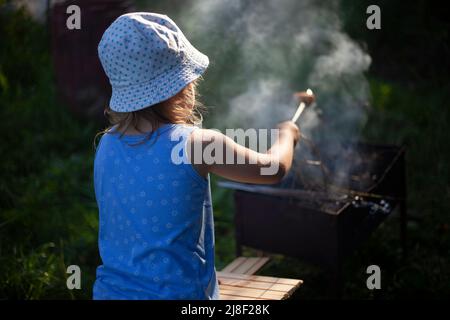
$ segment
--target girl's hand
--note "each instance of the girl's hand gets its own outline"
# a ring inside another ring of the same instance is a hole
[[[290,121],[286,121],[278,124],[277,127],[280,131],[281,134],[283,134],[283,132],[288,132],[291,134],[292,134],[294,141],[294,146],[297,144],[300,138],[300,131],[298,126],[294,122]]]
[[[308,105],[312,104],[315,100],[316,99],[314,94],[309,94],[306,92],[296,92],[295,94],[294,92],[294,96],[299,102],[303,102],[307,105]]]

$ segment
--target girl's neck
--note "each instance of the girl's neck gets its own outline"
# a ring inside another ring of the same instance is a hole
[[[160,122],[157,127],[154,128],[150,123],[144,126],[139,125],[139,130],[131,126],[124,130],[126,128],[121,128],[120,131],[117,127],[116,129],[120,134],[129,135],[140,135],[149,133],[154,131],[158,129],[163,126],[170,124],[175,124],[186,125],[190,126],[190,124],[186,123],[178,123]]]
[[[158,128],[167,124],[169,123],[160,122],[155,128],[150,122],[142,120],[138,123],[137,127],[139,128],[136,128],[130,125],[128,128],[121,128],[118,132],[125,135],[141,135],[145,133],[149,133],[154,131],[158,129]]]

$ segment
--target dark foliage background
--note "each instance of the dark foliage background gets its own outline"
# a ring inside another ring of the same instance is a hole
[[[33,21],[24,10],[11,10],[4,0],[0,0],[0,137],[0,173],[0,299],[89,299],[96,266],[100,263],[96,242],[98,221],[92,184],[93,138],[102,126],[92,121],[75,117],[57,97],[49,43],[50,35],[45,25]],[[374,61],[369,74],[374,108],[365,129],[365,139],[372,142],[406,144],[408,148],[407,164],[410,220],[408,226],[410,255],[402,260],[398,232],[398,219],[396,215],[383,224],[354,256],[345,265],[345,283],[344,298],[450,298],[450,165],[450,152],[448,146],[450,115],[448,103],[450,96],[449,69],[449,19],[445,6],[427,1],[376,1],[382,9],[382,30],[370,31],[365,28],[365,8],[373,2],[343,0],[341,6],[347,32],[367,47]],[[318,299],[328,297],[326,274],[323,270],[294,259],[277,257],[262,270],[262,274],[302,278],[306,283],[294,298]],[[233,210],[230,193],[214,186],[213,192],[216,222],[217,269],[221,268],[234,258]],[[374,294],[365,288],[365,267],[374,262],[383,269],[382,290]],[[70,291],[66,287],[66,267],[72,264],[80,265],[82,272],[82,289]],[[176,1],[152,1],[156,11],[176,11]],[[212,99],[209,92],[203,99]]]

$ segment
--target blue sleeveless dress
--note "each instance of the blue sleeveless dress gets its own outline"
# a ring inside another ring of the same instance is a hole
[[[93,290],[93,299],[218,299],[219,295],[214,262],[214,236],[213,217],[209,179],[202,178],[188,161],[185,150],[187,138],[196,127],[184,125],[168,124],[157,129],[151,139],[145,143],[137,145],[143,136],[133,136],[129,135],[119,138],[119,134],[106,133],[101,138],[94,161],[94,181],[95,193],[99,211],[99,247],[102,263],[97,269],[96,278]]]

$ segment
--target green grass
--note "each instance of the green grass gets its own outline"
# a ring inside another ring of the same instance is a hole
[[[3,156],[0,162],[1,177],[0,184],[0,287],[0,299],[13,298],[33,299],[52,298],[89,298],[95,267],[99,260],[96,246],[97,214],[91,179],[93,153],[92,142],[96,129],[94,124],[77,120],[67,112],[67,108],[56,101],[52,67],[48,47],[48,40],[44,27],[33,23],[22,11],[14,12],[0,11],[0,29],[2,40],[0,55],[0,116],[2,120],[0,152]],[[84,272],[84,289],[80,291],[70,291],[65,288],[66,267],[71,264],[79,264]]]
[[[0,299],[90,299],[96,267],[99,263],[97,244],[97,212],[92,186],[93,138],[99,128],[96,124],[76,118],[68,112],[68,108],[57,101],[46,30],[28,19],[23,12],[7,12],[0,10],[0,30],[2,44],[0,48],[0,132],[2,139],[0,169],[0,280]],[[345,265],[346,280],[344,294],[346,298],[393,298],[424,297],[433,298],[450,296],[450,230],[448,217],[450,202],[449,174],[450,150],[447,146],[449,115],[448,101],[450,89],[448,85],[418,84],[411,87],[371,77],[373,109],[364,134],[369,142],[407,144],[408,204],[411,219],[408,226],[410,256],[402,261],[398,233],[398,217],[394,216],[385,222]],[[325,271],[292,258],[277,257],[261,272],[271,275],[302,278],[306,282],[295,298],[317,299],[329,297]],[[230,192],[213,186],[213,198],[215,211],[217,267],[219,270],[234,258],[233,204]],[[380,265],[383,271],[382,280],[383,290],[375,296],[365,288],[365,266],[374,263]],[[69,291],[66,287],[66,267],[72,264],[78,264],[82,270],[82,290]]]

